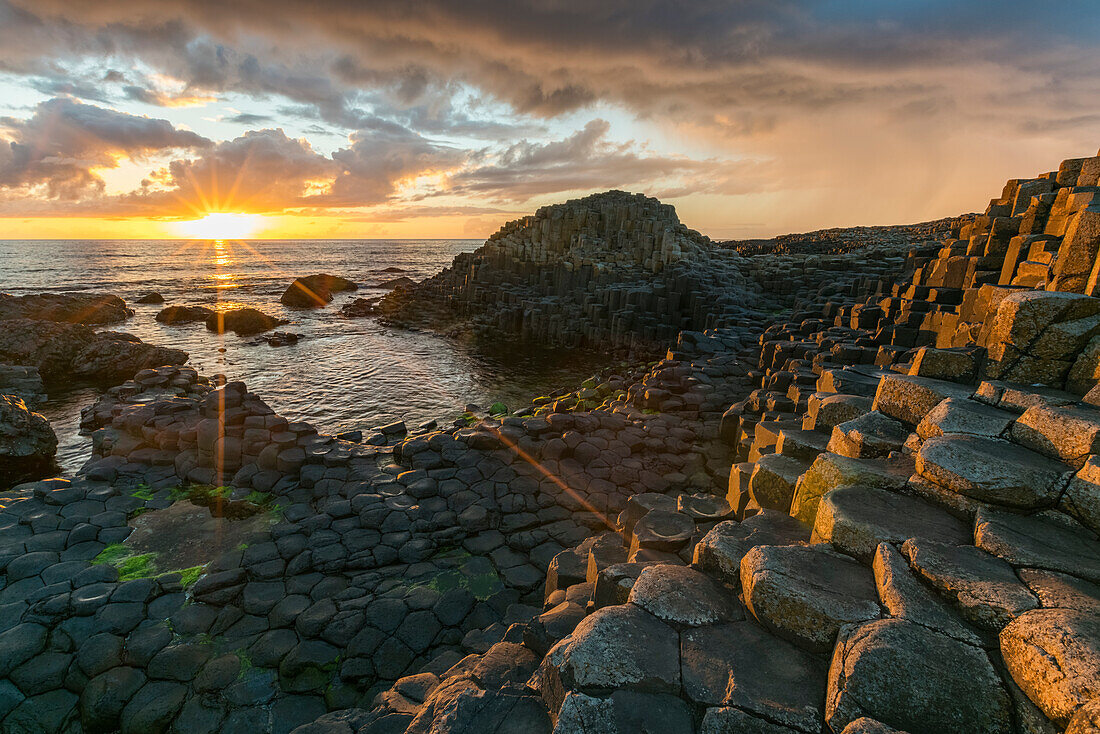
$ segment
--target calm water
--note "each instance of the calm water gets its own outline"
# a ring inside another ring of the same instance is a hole
[[[342,304],[355,298],[380,295],[386,291],[368,286],[402,275],[418,280],[438,272],[458,253],[478,248],[481,240],[197,241],[0,241],[0,291],[15,294],[52,291],[92,291],[119,294],[136,312],[128,321],[104,328],[132,333],[147,342],[187,350],[192,365],[207,375],[219,372],[243,381],[282,415],[311,422],[325,432],[371,427],[402,418],[411,425],[433,418],[453,418],[470,402],[485,405],[499,399],[512,406],[548,390],[580,380],[601,366],[594,357],[558,351],[528,352],[463,345],[434,335],[382,327],[373,319],[344,319],[337,314]],[[167,304],[219,307],[249,305],[292,321],[281,329],[305,335],[296,345],[275,348],[248,337],[216,336],[200,323],[167,326],[154,321],[156,313]],[[52,395],[48,404],[39,409],[51,420],[62,444],[58,456],[66,470],[78,468],[90,451],[90,439],[77,435],[80,408],[95,400],[96,391],[87,389]],[[360,284],[359,292],[338,294],[328,308],[306,311],[284,308],[278,298],[295,277],[321,272],[344,276]],[[165,305],[140,305],[133,301],[152,290],[164,295]],[[393,266],[405,272],[384,272]]]

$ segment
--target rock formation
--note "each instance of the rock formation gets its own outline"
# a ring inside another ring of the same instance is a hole
[[[247,336],[257,334],[287,323],[288,320],[271,316],[249,306],[222,311],[212,312],[206,319],[206,328],[219,334],[231,331],[240,336]]]
[[[5,489],[15,484],[47,476],[57,468],[54,459],[58,443],[57,439],[47,420],[41,415],[31,412],[19,398],[9,395],[0,395],[0,489]]]
[[[854,269],[855,255],[822,252],[765,258],[742,258],[736,247],[720,246],[680,223],[673,207],[646,196],[611,191],[540,209],[535,215],[508,223],[475,252],[459,254],[450,267],[433,277],[390,293],[374,309],[389,323],[430,327],[442,331],[465,329],[492,339],[516,338],[571,347],[586,346],[606,351],[661,353],[680,331],[699,331],[716,327],[745,327],[750,334],[768,323],[768,312],[791,300],[795,292],[815,291],[824,286],[838,293],[856,281],[887,279],[886,288],[904,264],[895,241],[859,251],[860,268]],[[950,226],[942,222],[940,227],[895,228],[894,237],[905,244]]]
[[[722,251],[681,226],[653,200],[616,193],[550,208],[515,224],[437,277],[386,298],[384,309],[394,319],[410,318],[412,303],[436,308],[422,323],[467,322],[476,330],[557,341],[586,337],[668,341],[662,360],[601,375],[509,414],[477,415],[407,433],[403,424],[337,439],[279,415],[240,382],[221,384],[180,366],[141,370],[82,415],[95,455],[76,478],[17,485],[1,509],[0,723],[14,731],[288,731],[304,734],[407,732],[618,732],[824,734],[903,732],[1046,733],[1095,731],[1100,707],[1100,374],[1095,371],[1100,300],[1088,291],[1100,235],[1088,236],[1098,158],[1065,162],[1056,173],[1011,183],[986,215],[905,231],[907,253],[872,244],[821,254]],[[238,547],[210,549],[199,566],[184,569],[135,545],[131,520],[173,511],[190,501],[226,522],[253,517],[259,529]],[[742,322],[696,321],[690,306],[709,293],[716,314],[747,294],[789,307],[781,313],[745,310]],[[536,299],[547,314],[586,313],[576,299],[582,281],[592,316],[574,323],[527,321]],[[757,287],[780,272],[805,275],[806,287],[778,298]],[[1064,229],[1056,238],[1014,263],[1010,252],[1036,229]],[[671,307],[669,278],[691,274],[691,296]],[[521,321],[495,321],[492,313],[512,297]],[[604,304],[628,280],[646,294]],[[836,276],[876,252],[867,272]],[[617,331],[606,319],[639,316]]]
[[[84,381],[113,384],[124,380],[136,371],[147,367],[168,364],[181,364],[187,360],[187,353],[179,350],[150,345],[131,335],[115,332],[95,332],[88,326],[43,320],[23,319],[9,319],[0,323],[0,363],[23,366],[35,369],[47,383],[62,384]]]
[[[317,274],[296,279],[281,296],[280,301],[287,306],[303,308],[314,308],[321,307],[332,301],[334,292],[353,291],[359,289],[355,283],[342,277],[325,274]]]
[[[157,313],[155,318],[159,322],[168,324],[185,323],[199,321],[204,322],[214,314],[214,310],[201,306],[168,306]]]
[[[13,296],[6,294],[0,294],[0,320],[19,318],[28,318],[69,323],[90,324],[103,324],[119,322],[133,315],[133,311],[127,307],[122,299],[113,295],[65,293],[61,294],[36,294],[21,296]]]

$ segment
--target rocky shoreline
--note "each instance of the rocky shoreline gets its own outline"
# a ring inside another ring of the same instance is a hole
[[[0,729],[39,732],[295,732],[302,734],[425,732],[923,733],[943,731],[1081,734],[1100,730],[1100,302],[1095,296],[1100,241],[1100,156],[1065,161],[1056,172],[1008,183],[984,214],[922,225],[720,246],[682,226],[668,205],[616,191],[551,207],[515,222],[433,279],[399,287],[370,310],[393,324],[661,358],[614,370],[515,411],[472,411],[447,426],[386,426],[366,436],[330,436],[275,412],[241,382],[200,374],[155,347],[13,312],[0,339],[0,361],[37,367],[43,379],[84,372],[119,382],[81,417],[95,454],[76,477],[18,484],[0,500]]]

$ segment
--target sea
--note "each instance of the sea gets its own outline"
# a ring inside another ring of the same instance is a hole
[[[0,240],[0,292],[16,295],[45,292],[90,292],[118,294],[136,313],[126,321],[95,328],[130,333],[149,343],[186,350],[201,375],[225,374],[229,380],[241,380],[278,412],[292,420],[305,420],[326,433],[372,428],[402,419],[412,428],[430,419],[453,420],[471,403],[484,407],[498,400],[513,408],[551,390],[574,384],[606,365],[604,356],[587,353],[499,344],[470,344],[431,333],[386,327],[373,318],[344,318],[338,313],[342,303],[387,292],[378,285],[399,275],[422,280],[447,266],[457,254],[479,248],[482,240]],[[303,335],[296,345],[272,347],[253,337],[213,334],[200,322],[165,326],[154,317],[166,305],[201,305],[221,310],[246,305],[292,321],[279,329]],[[80,410],[97,399],[99,389],[85,387],[50,393],[48,402],[37,409],[50,420],[59,439],[58,459],[64,471],[72,474],[90,455],[91,439],[79,433]],[[278,298],[296,277],[325,272],[358,282],[360,290],[338,294],[326,308],[305,311],[283,307]],[[134,302],[149,292],[161,293],[166,303],[145,305]]]

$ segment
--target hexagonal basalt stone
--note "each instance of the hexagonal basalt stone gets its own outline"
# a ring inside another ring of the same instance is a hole
[[[838,731],[857,719],[868,716],[897,729],[914,732],[966,732],[976,734],[999,734],[1012,730],[1012,709],[1010,699],[984,651],[911,622],[895,619],[884,619],[847,627],[842,632],[832,658],[826,702],[826,720],[832,731]]]
[[[820,545],[810,546],[758,546],[746,554],[741,564],[742,585],[746,605],[756,618],[778,635],[814,652],[829,652],[839,630],[845,624],[877,618],[881,614],[871,571],[854,560]]]
[[[629,601],[644,609],[663,621],[679,626],[695,627],[722,621],[729,622],[744,618],[744,613],[735,595],[720,584],[699,571],[685,567],[666,564],[660,564],[643,569],[629,594]]]

